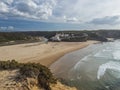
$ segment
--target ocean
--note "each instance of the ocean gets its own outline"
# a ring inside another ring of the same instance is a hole
[[[62,57],[60,59],[50,66],[50,70],[51,69],[53,74],[58,78],[62,78],[63,83],[64,83],[71,86],[75,87],[79,90],[120,90],[120,40],[117,40],[113,42],[107,42],[98,44],[90,45],[88,47],[78,50],[74,52],[69,53]]]

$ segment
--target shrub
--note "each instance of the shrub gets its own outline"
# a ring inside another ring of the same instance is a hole
[[[49,84],[52,83],[56,83],[56,79],[54,78],[52,74],[48,68],[42,65],[34,63],[26,63],[28,64],[24,64],[20,69],[20,74],[24,77],[38,78],[37,79],[40,87],[44,88],[46,90],[51,90]]]
[[[0,61],[0,69],[3,70],[10,70],[19,68],[20,64],[19,66],[19,63],[14,60],[10,61],[11,60],[7,61]]]
[[[39,86],[45,89],[46,90],[51,90],[49,84],[52,83],[56,83],[56,79],[54,78],[52,74],[48,68],[40,64],[34,63],[28,63],[22,64],[24,63],[19,63],[14,60],[10,61],[11,60],[7,61],[0,61],[0,70],[10,70],[19,69],[20,74],[19,77],[18,75],[19,79],[23,80],[27,78],[36,78],[38,81]]]

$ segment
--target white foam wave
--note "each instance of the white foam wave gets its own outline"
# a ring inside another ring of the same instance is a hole
[[[88,59],[90,55],[88,55],[84,57],[78,62],[77,62],[73,68],[75,70],[79,69],[80,68],[80,64],[83,63],[88,60]]]
[[[114,70],[120,72],[120,63],[111,61],[107,62],[109,63],[102,64],[101,67],[100,65],[97,73],[97,79],[100,79],[105,73],[107,69]]]
[[[102,51],[97,52],[94,56],[95,57],[97,57],[100,58],[98,57],[105,58],[113,59],[112,54],[109,50],[109,52],[104,50],[104,52]]]
[[[92,54],[88,55],[82,58],[81,61],[84,61],[88,59],[91,55]]]
[[[73,68],[75,70],[79,69],[81,61],[80,61],[77,63],[76,64]]]
[[[117,60],[120,60],[120,51],[117,51],[113,52],[113,58]]]

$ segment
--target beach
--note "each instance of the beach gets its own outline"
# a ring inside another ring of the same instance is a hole
[[[98,43],[98,41],[88,41],[84,42],[49,42],[45,44],[41,44],[40,42],[33,43],[21,44],[15,45],[5,46],[1,46],[0,49],[0,60],[4,60],[5,61],[9,60],[13,60],[13,59],[19,62],[25,63],[30,62],[32,62],[39,63],[48,67],[57,60],[61,57],[68,53],[85,47],[92,44]]]
[[[62,57],[57,61],[50,66],[51,71],[57,79],[58,78],[62,78],[67,85],[70,85],[75,87],[79,90],[120,90],[120,41],[119,39],[112,42],[104,42],[101,44],[97,44],[91,45],[82,49],[72,52],[67,54]]]

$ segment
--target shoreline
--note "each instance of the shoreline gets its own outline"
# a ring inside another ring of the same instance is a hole
[[[19,62],[25,63],[30,62],[39,63],[48,67],[60,58],[66,54],[80,49],[84,48],[89,45],[94,44],[100,42],[98,41],[87,41],[85,42],[48,42],[48,44],[40,44],[40,42],[35,43],[23,44],[14,45],[8,46],[4,46],[0,47],[0,60],[10,60],[14,59]]]
[[[64,51],[62,52],[63,51],[59,52],[58,57],[55,58],[54,61],[49,64],[48,63],[48,68],[50,66],[62,57],[67,54],[75,51],[86,47],[93,44],[97,44],[99,42],[98,41],[94,41],[87,43],[88,42],[85,43],[83,42],[82,41],[81,46],[80,45],[77,47],[73,47],[70,49],[68,48],[65,53]],[[57,55],[56,54],[56,56],[57,56]]]

